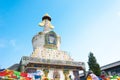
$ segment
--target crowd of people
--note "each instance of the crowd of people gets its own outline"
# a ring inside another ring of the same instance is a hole
[[[116,75],[118,74],[108,75],[104,72],[102,72],[100,76],[96,76],[92,71],[89,71],[87,75],[86,80],[120,80],[120,76]]]

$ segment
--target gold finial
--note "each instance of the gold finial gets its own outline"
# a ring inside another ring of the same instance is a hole
[[[46,13],[42,18],[42,22],[39,23],[39,26],[44,27],[44,31],[49,31],[55,27],[51,24],[51,17]]]
[[[43,16],[49,16],[50,17],[48,13],[47,13]]]

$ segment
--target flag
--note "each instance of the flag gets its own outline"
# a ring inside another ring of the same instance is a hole
[[[6,76],[7,73],[6,70],[1,70],[0,72],[0,76]]]
[[[34,78],[34,74],[32,73],[28,73],[27,77],[32,78]]]
[[[4,71],[6,69],[0,69],[0,72]]]
[[[18,77],[16,78],[20,78],[20,72],[16,71],[14,71],[14,75]]]
[[[27,73],[23,72],[22,73],[21,71],[20,76],[24,77],[27,77]]]
[[[13,75],[14,72],[11,70],[6,70],[6,76],[10,76]]]
[[[25,80],[33,80],[31,78],[27,77],[25,77]]]
[[[39,75],[34,75],[35,79],[38,79],[42,77]]]

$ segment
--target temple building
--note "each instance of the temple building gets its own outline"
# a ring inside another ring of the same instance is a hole
[[[45,14],[42,18],[42,22],[39,23],[39,26],[42,27],[43,27],[43,31],[39,32],[32,38],[33,51],[31,55],[29,56],[24,56],[21,58],[20,65],[20,71],[23,72],[33,73],[37,71],[41,71],[41,75],[43,79],[44,78],[46,77],[55,80],[70,80],[70,77],[74,79],[71,80],[80,80],[79,73],[79,71],[81,71],[85,72],[85,63],[83,62],[78,61],[78,62],[73,60],[69,54],[65,51],[60,50],[61,38],[53,29],[54,27],[51,23],[51,17],[47,14]]]

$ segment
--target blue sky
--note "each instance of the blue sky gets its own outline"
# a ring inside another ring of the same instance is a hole
[[[58,0],[7,0],[0,0],[0,67],[2,68],[6,68],[14,64],[15,63],[19,63],[20,60],[22,56],[29,56],[32,52],[33,50],[31,41],[33,36],[39,32],[43,30],[43,28],[39,27],[38,24],[41,20],[42,16],[47,13],[52,17],[52,24],[55,26],[54,31],[61,36],[62,41],[61,46],[61,50],[65,51],[69,51],[68,52],[75,61],[82,61],[86,63],[86,67],[89,67],[87,66],[88,56],[89,52],[93,52],[95,57],[96,57],[97,61],[100,65],[101,66],[120,60],[120,7],[120,1],[118,0]]]

